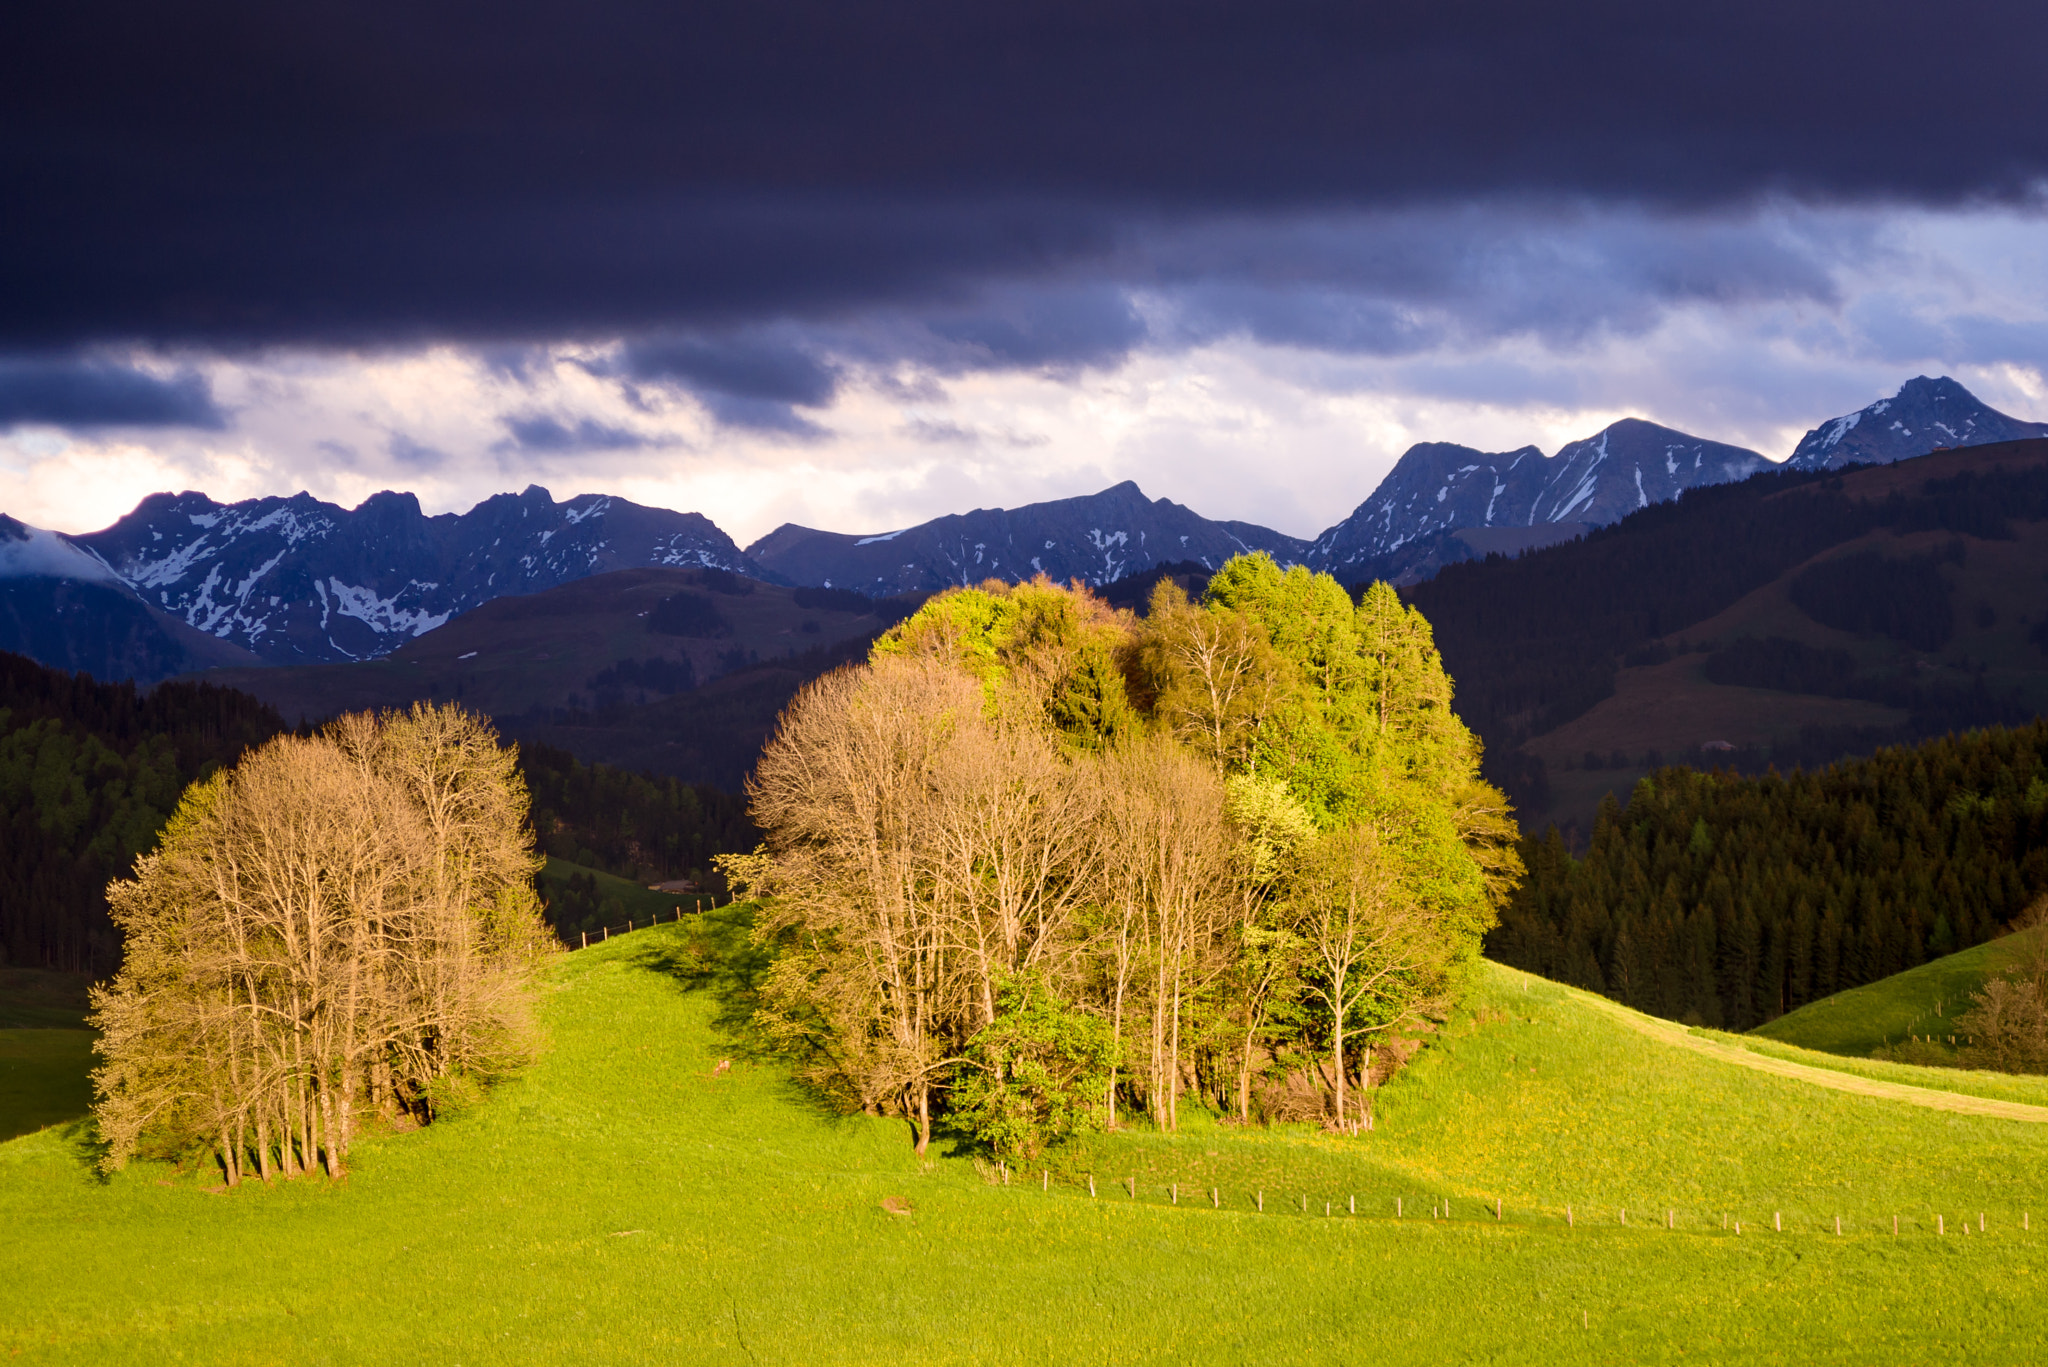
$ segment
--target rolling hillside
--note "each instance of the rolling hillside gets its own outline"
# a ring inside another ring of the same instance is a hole
[[[1587,821],[1603,793],[1624,794],[1661,763],[1810,765],[1968,726],[2028,720],[2048,702],[2048,439],[1956,449],[1841,474],[1767,472],[1745,483],[1699,490],[1574,542],[1511,559],[1461,564],[1406,592],[1431,619],[1459,693],[1459,709],[1487,741],[1492,763],[1518,797],[1526,818]]]
[[[1949,1089],[1962,1075],[1902,1069],[1917,1086],[1828,1067],[1826,1055],[1757,1053],[1486,964],[1468,1006],[1379,1097],[1377,1131],[1356,1140],[1195,1122],[1180,1136],[1102,1135],[1011,1181],[960,1153],[916,1161],[899,1121],[824,1116],[726,1031],[744,1013],[746,960],[729,955],[741,926],[726,913],[565,956],[545,993],[552,1046],[539,1064],[471,1111],[423,1131],[364,1141],[345,1188],[308,1181],[213,1195],[211,1175],[146,1164],[97,1183],[78,1127],[51,1128],[0,1146],[0,1270],[14,1290],[0,1305],[0,1350],[41,1362],[420,1359],[448,1362],[1325,1361],[2019,1360],[2033,1351],[2048,1196],[2048,1080],[2010,1079],[1998,1098]]]
[[[1882,1047],[1898,1044],[1910,1035],[1944,1037],[1955,1033],[1955,1020],[1972,1009],[1971,997],[1986,980],[2017,965],[2028,937],[2044,933],[2038,929],[2007,935],[1870,983],[1810,1003],[1754,1029],[1753,1035],[1809,1049],[1853,1057],[1866,1057]]]
[[[650,568],[596,575],[526,596],[496,599],[378,660],[352,664],[223,671],[206,676],[267,700],[289,719],[317,720],[348,709],[403,706],[417,700],[457,701],[491,715],[507,736],[558,746],[582,759],[738,790],[782,708],[804,680],[864,653],[870,639],[903,612],[898,602],[871,603],[857,594],[765,584],[715,570]]]

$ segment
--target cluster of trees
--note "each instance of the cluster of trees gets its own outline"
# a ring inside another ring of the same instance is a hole
[[[803,1056],[806,1077],[845,1106],[908,1116],[923,1148],[942,1109],[1004,1152],[1020,1156],[1072,1126],[1134,1110],[1169,1130],[1191,1089],[1218,1109],[1250,1120],[1263,1076],[1292,1073],[1314,1114],[1337,1126],[1367,1123],[1372,1045],[1438,1010],[1520,870],[1505,800],[1477,777],[1478,746],[1456,716],[1427,621],[1379,584],[1356,605],[1335,581],[1251,555],[1225,565],[1197,604],[1166,579],[1141,620],[1078,588],[990,583],[943,594],[877,642],[870,662],[823,677],[799,694],[764,752],[749,789],[764,844],[726,867],[768,905],[756,933],[779,951],[763,990],[762,1024]]]
[[[1599,811],[1585,856],[1574,858],[1555,829],[1523,846],[1528,873],[1486,941],[1491,958],[1605,994],[1652,1014],[1741,1031],[1847,987],[1870,982],[1999,935],[2048,887],[2048,722],[1897,747],[1817,772],[1755,777],[1667,768],[1642,781],[1624,808],[1610,798]]]
[[[2016,689],[1994,694],[1979,675],[1966,683],[1926,678],[1909,658],[1896,668],[1876,673],[1861,672],[1848,650],[1812,646],[1785,637],[1741,637],[1710,654],[1701,669],[1710,682],[1824,696],[1861,698],[1908,711],[1902,734],[1894,733],[1887,740],[1907,740],[1988,725],[2021,725],[2035,713]],[[1796,747],[1776,747],[1773,758],[1783,768],[1799,762]],[[1829,759],[1846,752],[1837,751],[1822,757]]]
[[[2003,973],[1991,977],[1973,994],[1971,1008],[1955,1021],[1963,1034],[1964,1046],[1953,1054],[1931,1039],[1914,1038],[1883,1051],[1901,1061],[1980,1068],[2009,1073],[2048,1074],[2048,931],[2041,930],[2043,905],[2038,902],[2029,908],[2025,928],[2035,932],[2020,942],[2019,961]]]
[[[629,692],[636,695],[636,700],[645,703],[649,694],[664,697],[694,689],[697,685],[694,666],[687,657],[677,660],[652,657],[645,659],[626,659],[609,666],[587,679],[585,686],[592,691],[593,706],[600,709],[616,706],[625,701]]]
[[[684,590],[662,599],[650,613],[647,620],[647,631],[688,638],[708,639],[728,636],[733,632],[730,624],[706,595]]]
[[[143,693],[129,683],[104,684],[0,651],[0,965],[31,966],[105,977],[121,964],[121,935],[107,911],[107,884],[130,874],[139,855],[153,846],[187,787],[287,729],[277,712],[248,694],[207,684],[163,683]],[[690,876],[721,894],[713,855],[751,848],[759,837],[734,791],[579,760],[563,749],[528,743],[518,759],[532,798],[531,826],[543,853],[641,882]]]
[[[285,727],[279,714],[248,695],[208,685],[165,683],[143,694],[132,683],[104,684],[0,651],[0,963],[91,974],[111,972],[120,959],[119,937],[107,915],[103,889],[155,840],[185,786]]]
[[[525,1057],[532,1043],[528,985],[549,940],[538,914],[524,790],[513,755],[484,723],[454,707],[417,706],[407,714],[345,715],[314,736],[281,735],[186,792],[155,851],[108,891],[127,948],[119,975],[92,993],[103,1064],[94,1075],[105,1166],[116,1169],[138,1151],[212,1149],[230,1186],[250,1170],[266,1180],[322,1166],[338,1177],[364,1113],[428,1119]]]
[[[1953,586],[1941,572],[1942,564],[1963,565],[1967,554],[1961,538],[1952,538],[1943,549],[1925,554],[1893,557],[1870,549],[1836,557],[1807,567],[1792,578],[1787,587],[1791,601],[1816,622],[1844,631],[1880,633],[1922,651],[1936,651],[1945,646],[1955,633]]]

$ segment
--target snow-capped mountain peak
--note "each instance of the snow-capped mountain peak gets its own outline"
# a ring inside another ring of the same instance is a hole
[[[1858,411],[1824,422],[1806,434],[1787,462],[1792,469],[1831,469],[1854,463],[1889,463],[1922,455],[1946,447],[1962,447],[2048,435],[2048,424],[2021,421],[1987,406],[1953,378],[1920,376],[1908,381],[1893,397],[1879,400]]]

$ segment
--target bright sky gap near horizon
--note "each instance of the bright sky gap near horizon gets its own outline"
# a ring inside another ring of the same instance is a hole
[[[116,1],[32,18],[0,67],[0,510],[66,532],[101,528],[153,490],[201,489],[221,501],[301,490],[350,506],[380,488],[413,490],[436,513],[532,483],[707,514],[744,545],[783,521],[874,534],[952,512],[1089,493],[1124,479],[1202,512],[1309,537],[1351,511],[1413,441],[1552,450],[1629,414],[1782,459],[1805,430],[1927,375],[1948,374],[2014,417],[2048,420],[2048,120],[2032,63],[2048,19],[2022,4],[1733,6],[1650,15],[1582,0],[1530,16],[1511,6],[1214,6],[1175,17],[1138,4],[825,11],[795,2],[506,14],[481,34],[451,8],[374,6],[268,24],[242,4],[201,3],[174,16]]]

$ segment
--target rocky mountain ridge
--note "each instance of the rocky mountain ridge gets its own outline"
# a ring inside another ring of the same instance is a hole
[[[1516,552],[1563,540],[1699,486],[1741,480],[1771,464],[1759,454],[1630,417],[1546,457],[1533,445],[1500,454],[1447,443],[1422,443],[1410,448],[1367,501],[1315,540],[1306,562],[1347,582],[1366,577],[1387,577],[1403,583],[1426,577],[1442,564],[1487,552],[1458,535],[1473,529],[1518,529],[1522,534],[1510,539]]]
[[[375,658],[493,598],[537,591],[608,570],[648,566],[716,568],[759,577],[764,573],[703,515],[648,508],[606,495],[580,495],[558,504],[546,490],[532,485],[522,493],[494,496],[464,513],[427,517],[412,493],[379,492],[351,511],[303,494],[222,505],[199,493],[152,495],[108,529],[63,539],[90,554],[145,600],[206,635],[242,646],[268,663],[326,663]]]
[[[1534,445],[1496,454],[1448,443],[1418,443],[1351,514],[1308,542],[1252,523],[1212,520],[1125,482],[1092,495],[944,516],[915,526],[862,535],[784,524],[743,551],[708,518],[586,493],[559,503],[540,487],[487,499],[464,513],[426,517],[412,493],[377,493],[352,511],[302,494],[222,505],[200,493],[154,494],[106,530],[71,537],[10,524],[0,538],[0,647],[107,677],[153,678],[223,663],[318,664],[377,658],[489,600],[536,592],[610,570],[651,567],[718,569],[774,583],[857,590],[872,597],[930,592],[991,577],[1016,580],[1039,574],[1101,586],[1174,563],[1214,566],[1246,550],[1331,573],[1347,584],[1374,577],[1413,584],[1460,560],[1523,552],[1569,539],[1695,488],[1739,480],[1771,464],[1757,453],[1631,418],[1546,456]],[[1813,429],[1792,456],[1799,469],[1901,459],[1936,449],[2048,433],[1985,406],[1954,380],[1918,377],[1888,399]]]
[[[1821,424],[1806,434],[1786,463],[1797,469],[1834,469],[1850,464],[1883,464],[1927,454],[1938,449],[1974,446],[2048,435],[2048,424],[2019,420],[1987,406],[1952,378],[1919,376],[1907,382],[1894,396]]]
[[[1216,569],[1235,554],[1263,550],[1284,564],[1301,563],[1309,546],[1303,541],[1251,523],[1210,521],[1167,499],[1149,500],[1134,482],[1126,481],[1096,494],[1029,505],[1015,509],[980,509],[885,533],[860,536],[784,524],[746,548],[746,554],[765,568],[797,583],[852,589],[873,597],[929,592],[995,577],[1017,581],[1043,573],[1057,582],[1077,580],[1096,587],[1173,562],[1194,561]]]

